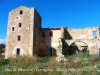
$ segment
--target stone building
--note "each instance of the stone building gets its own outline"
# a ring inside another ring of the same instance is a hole
[[[22,55],[34,56],[32,55],[43,56],[47,56],[58,55],[59,52],[65,55],[66,54],[70,54],[79,53],[79,51],[82,51],[86,49],[89,50],[90,54],[98,54],[99,49],[100,29],[100,28],[96,27],[91,28],[77,29],[68,29],[67,27],[55,28],[41,28],[41,17],[38,12],[37,12],[35,8],[28,7],[24,6],[21,6],[15,9],[10,12],[9,13],[8,24],[7,35],[6,46],[5,57],[6,59],[10,57],[15,57],[20,55],[24,56]]]
[[[31,8],[23,6],[21,6],[15,9],[10,12],[9,13],[8,23],[7,38],[6,43],[7,47],[6,45],[5,58],[7,58],[12,56],[21,55],[28,55],[33,56],[34,54],[39,55],[39,42],[40,44],[39,37],[39,30],[41,27],[41,17],[38,12],[37,12],[35,8]]]

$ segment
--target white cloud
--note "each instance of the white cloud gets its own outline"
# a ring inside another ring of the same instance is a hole
[[[3,43],[5,44],[6,43],[6,39],[0,39],[0,44]]]

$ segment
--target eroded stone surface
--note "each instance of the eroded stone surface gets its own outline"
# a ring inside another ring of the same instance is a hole
[[[82,51],[85,48],[83,47],[88,47],[89,53],[92,54],[97,54],[99,53],[100,45],[100,28],[98,27],[87,28],[79,29],[74,29],[76,28],[69,29],[65,27],[49,28],[41,28],[41,17],[38,12],[37,12],[35,8],[32,8],[24,6],[21,6],[15,9],[10,12],[9,11],[8,25],[7,34],[6,49],[5,54],[5,58],[14,57],[12,56],[16,57],[18,52],[17,49],[20,49],[19,54],[20,55],[26,55],[31,56],[35,55],[40,56],[52,56],[57,55],[58,57],[56,59],[58,62],[66,60],[64,56],[65,55],[69,54],[71,49],[70,48],[73,43],[75,43],[78,50]],[[96,31],[97,35],[98,36],[94,36],[93,34],[93,31]],[[16,40],[18,39],[18,36],[20,36],[20,41]],[[21,23],[21,27],[20,28],[19,23]],[[20,11],[22,11],[22,14],[20,14]],[[74,51],[78,54],[78,51]],[[96,37],[98,38],[95,38]]]

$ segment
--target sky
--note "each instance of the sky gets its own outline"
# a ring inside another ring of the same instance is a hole
[[[7,35],[7,28],[8,18],[8,14],[11,10],[16,8],[22,5],[25,6],[33,7],[36,8],[36,9],[40,14],[42,18],[42,27],[45,28],[59,27],[63,27],[64,25],[64,27],[73,28],[84,28],[89,27],[100,26],[100,0],[0,0],[0,43],[4,43]]]

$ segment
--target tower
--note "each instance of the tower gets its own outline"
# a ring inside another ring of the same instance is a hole
[[[35,8],[32,8],[24,6],[21,6],[15,9],[10,12],[9,11],[8,26],[7,33],[6,44],[5,59],[6,59],[10,57],[15,57],[21,55],[21,56],[25,55],[26,57],[26,55],[30,56],[37,55],[38,57],[39,53],[39,30],[41,27],[41,18],[39,14],[36,10]]]

